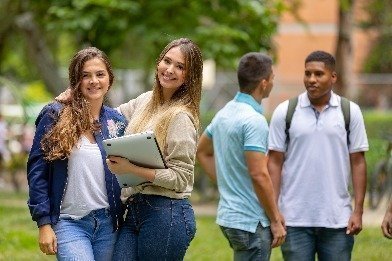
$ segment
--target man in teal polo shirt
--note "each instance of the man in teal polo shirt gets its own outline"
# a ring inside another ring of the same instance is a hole
[[[261,104],[262,99],[268,97],[273,85],[273,79],[272,62],[271,58],[261,53],[251,52],[243,56],[240,61],[237,72],[240,90],[232,101],[228,102],[215,116],[202,135],[198,144],[197,157],[201,165],[212,180],[217,181],[220,197],[216,222],[229,242],[234,252],[234,260],[269,260],[272,248],[282,244],[286,234],[284,224],[274,199],[274,193],[271,180],[267,169],[268,127]]]

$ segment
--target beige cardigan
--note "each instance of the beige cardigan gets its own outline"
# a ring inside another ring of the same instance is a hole
[[[136,186],[122,189],[121,196],[124,202],[130,196],[137,193],[159,195],[177,199],[188,198],[193,190],[195,157],[197,142],[197,131],[194,124],[194,120],[189,112],[184,111],[179,113],[173,117],[169,125],[165,148],[161,148],[163,156],[169,169],[155,169],[155,180],[151,183],[146,183]],[[126,103],[119,106],[119,110],[127,119],[129,123],[125,134],[131,134],[130,127],[134,123],[135,115],[142,113],[145,107],[152,97],[152,91],[141,94],[136,98]],[[156,124],[157,117],[153,117],[144,130],[153,130]]]

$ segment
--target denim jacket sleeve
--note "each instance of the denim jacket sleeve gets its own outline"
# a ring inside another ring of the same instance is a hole
[[[59,109],[59,104],[52,103],[45,106],[40,113],[35,122],[36,130],[32,146],[27,163],[27,176],[29,188],[29,195],[28,206],[33,220],[36,221],[38,226],[51,223],[50,214],[51,214],[50,199],[49,192],[50,194],[49,167],[50,169],[49,162],[45,160],[41,146],[41,141],[44,135],[53,124]]]

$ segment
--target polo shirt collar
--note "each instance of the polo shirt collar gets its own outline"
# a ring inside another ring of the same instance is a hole
[[[312,106],[308,97],[307,92],[305,92],[300,96],[302,96],[299,100],[301,108],[302,107],[307,107]],[[337,95],[332,91],[331,90],[331,95],[330,99],[328,103],[328,106],[335,107],[339,106],[339,104],[338,95]]]
[[[239,92],[238,91],[236,95],[234,98],[235,101],[238,102],[244,103],[249,105],[257,112],[261,114],[263,114],[264,110],[262,105],[258,102],[250,95],[245,93]]]

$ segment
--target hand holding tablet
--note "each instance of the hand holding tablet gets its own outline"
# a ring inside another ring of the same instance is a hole
[[[154,134],[151,130],[146,132],[138,133],[110,139],[107,139],[102,142],[107,155],[118,156],[129,159],[128,160],[132,163],[138,166],[154,169],[163,169],[167,167],[160,150]],[[128,172],[127,174],[116,174],[117,179],[121,187],[125,187],[134,186],[148,181],[145,179]]]

